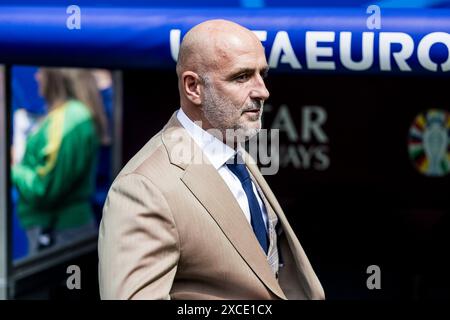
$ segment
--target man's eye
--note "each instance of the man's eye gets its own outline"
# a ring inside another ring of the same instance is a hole
[[[240,74],[242,75],[238,75],[236,78],[235,76],[235,80],[240,81],[245,81],[249,78],[248,74]]]

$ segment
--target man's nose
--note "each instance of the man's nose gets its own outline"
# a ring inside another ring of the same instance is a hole
[[[253,85],[252,90],[250,93],[250,97],[253,99],[267,100],[269,98],[270,94],[265,85],[264,80],[260,75],[257,75]]]

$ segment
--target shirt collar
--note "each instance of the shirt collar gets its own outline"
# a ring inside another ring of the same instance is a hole
[[[223,166],[226,162],[236,154],[236,150],[232,148],[218,139],[214,136],[203,129],[198,125],[191,120],[184,112],[181,107],[177,113],[177,118],[183,127],[184,127],[195,142],[201,149],[216,170]],[[239,144],[238,148],[238,152],[241,152]]]

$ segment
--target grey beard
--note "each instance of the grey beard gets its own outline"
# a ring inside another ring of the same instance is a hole
[[[248,106],[241,111],[257,108],[261,108],[261,112],[258,120],[260,123],[259,128],[247,128],[237,123],[226,123],[234,118],[236,109],[232,102],[227,97],[220,97],[215,93],[214,89],[207,85],[205,87],[203,107],[203,115],[214,128],[222,132],[223,137],[227,137],[227,140],[232,138],[232,136],[239,142],[245,141],[258,134],[261,128],[262,101],[258,103],[256,102]]]

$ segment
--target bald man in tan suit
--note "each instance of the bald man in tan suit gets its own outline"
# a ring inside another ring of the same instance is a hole
[[[210,20],[197,25],[186,34],[180,47],[177,66],[181,108],[175,112],[165,127],[142,148],[123,169],[113,183],[106,200],[99,236],[99,262],[100,291],[102,299],[324,299],[323,289],[300,244],[275,197],[260,172],[253,159],[241,146],[242,142],[257,134],[261,128],[262,103],[270,96],[263,79],[268,69],[262,45],[253,33],[239,25],[226,20]],[[231,139],[224,138],[230,129],[234,134]]]

